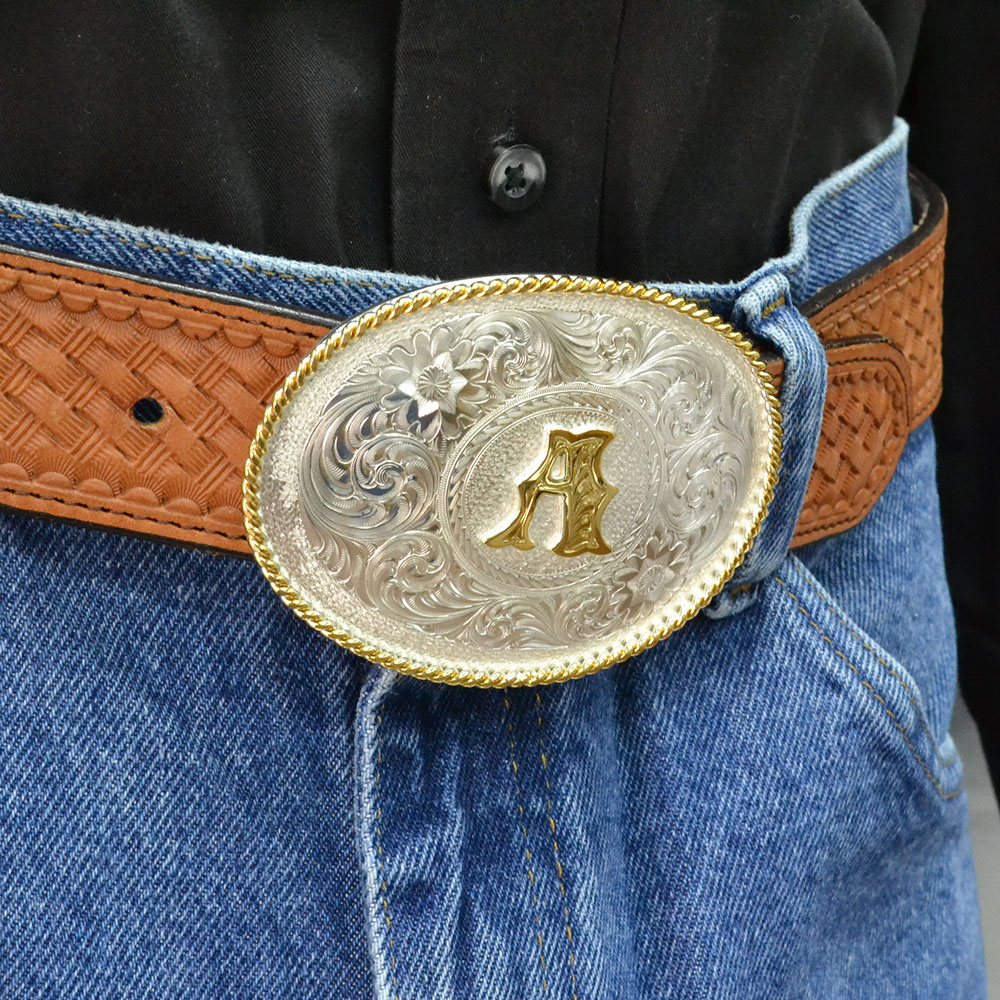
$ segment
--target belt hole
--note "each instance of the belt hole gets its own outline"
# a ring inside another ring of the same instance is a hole
[[[160,402],[150,397],[144,397],[135,402],[132,407],[132,414],[136,421],[143,424],[152,424],[158,422],[163,416],[164,411]]]

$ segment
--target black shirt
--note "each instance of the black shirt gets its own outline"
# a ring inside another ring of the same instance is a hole
[[[8,5],[0,49],[4,99],[0,105],[0,191],[291,258],[450,277],[513,270],[555,270],[643,280],[737,278],[785,246],[790,209],[818,180],[860,155],[887,135],[909,70],[923,5],[908,0],[777,0],[743,3],[702,0],[416,2],[290,2],[263,4],[183,0],[169,4],[79,5],[25,1]],[[483,172],[498,138],[537,146],[547,165],[546,191],[533,209],[510,215],[499,212],[483,193]]]

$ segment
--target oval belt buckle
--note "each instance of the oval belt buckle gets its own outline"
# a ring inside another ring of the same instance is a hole
[[[388,301],[340,326],[315,348],[279,390],[260,424],[246,468],[244,507],[249,540],[257,560],[279,596],[312,627],[369,660],[424,678],[463,685],[498,686],[553,682],[586,674],[641,652],[685,623],[720,591],[752,544],[773,495],[780,453],[780,422],[776,392],[754,348],[738,332],[697,305],[641,285],[576,277],[514,276],[443,284]]]

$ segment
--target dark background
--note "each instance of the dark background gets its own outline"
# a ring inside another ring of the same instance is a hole
[[[978,725],[995,786],[1000,788],[1000,359],[995,300],[1000,286],[1000,255],[996,249],[1000,225],[1000,148],[1000,4],[995,0],[929,0],[902,113],[911,122],[911,162],[934,179],[950,200],[950,218],[945,282],[944,395],[934,418],[938,442],[939,476],[949,578],[957,615],[961,687]]]

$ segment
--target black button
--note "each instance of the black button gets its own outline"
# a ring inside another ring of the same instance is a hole
[[[537,202],[544,187],[546,176],[545,162],[538,150],[526,143],[505,147],[497,147],[494,151],[494,158],[487,173],[487,190],[492,201],[502,210],[512,212],[524,210]]]

